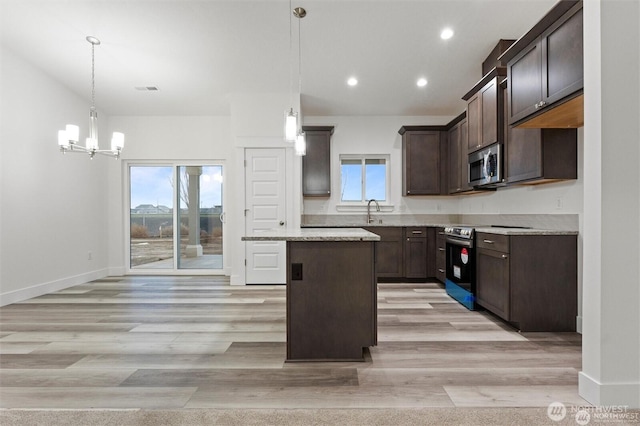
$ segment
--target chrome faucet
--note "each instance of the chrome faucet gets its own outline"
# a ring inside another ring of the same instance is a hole
[[[370,224],[374,221],[372,217],[371,216],[370,207],[372,202],[374,202],[376,206],[376,211],[380,212],[381,210],[378,201],[374,199],[370,199],[368,202],[367,207],[367,223]]]

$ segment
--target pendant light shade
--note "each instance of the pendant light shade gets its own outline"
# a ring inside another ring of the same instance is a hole
[[[298,156],[305,156],[306,154],[306,138],[304,132],[299,132],[296,138],[294,147],[295,149],[295,154]]]
[[[296,141],[297,132],[298,128],[298,113],[293,111],[293,107],[285,113],[285,126],[284,130],[285,136],[285,141],[292,143]]]

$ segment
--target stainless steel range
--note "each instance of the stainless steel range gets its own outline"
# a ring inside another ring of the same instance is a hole
[[[446,276],[445,287],[447,292],[450,296],[469,309],[473,311],[476,307],[475,300],[475,295],[476,289],[475,284],[475,236],[474,229],[470,227],[456,226],[444,228],[444,232],[446,239]]]

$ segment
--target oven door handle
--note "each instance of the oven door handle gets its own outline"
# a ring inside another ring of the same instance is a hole
[[[472,248],[473,246],[473,241],[469,240],[465,240],[457,239],[449,237],[446,237],[446,242],[453,245],[466,247],[468,248]]]

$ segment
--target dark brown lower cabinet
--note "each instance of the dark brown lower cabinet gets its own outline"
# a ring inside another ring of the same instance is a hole
[[[378,278],[400,278],[404,277],[404,233],[402,227],[371,227],[365,229],[380,236],[381,238],[377,245],[377,258],[376,269]]]
[[[444,228],[435,228],[435,277],[442,283],[444,283],[446,279],[446,241],[444,233]]]
[[[287,361],[329,360],[336,361],[363,360],[363,348],[377,345],[377,292],[375,268],[375,242],[365,241],[288,241],[287,246]]]
[[[476,293],[477,303],[484,307],[500,317],[508,321],[510,312],[509,307],[510,292],[509,287],[509,257],[508,253],[483,248],[479,248],[476,253],[477,268],[476,266],[477,280],[482,284],[477,286]]]
[[[521,331],[575,331],[577,310],[577,235],[503,235],[484,233],[477,233],[476,238],[477,243],[476,262],[476,291],[478,304],[509,322]]]
[[[427,279],[427,227],[407,227],[403,229],[405,233],[404,254],[404,269],[406,278],[415,279]]]

